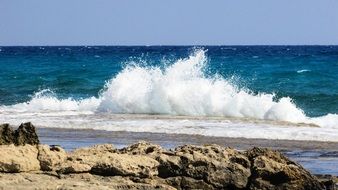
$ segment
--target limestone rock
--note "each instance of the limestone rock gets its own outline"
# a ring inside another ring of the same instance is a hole
[[[157,145],[146,142],[140,142],[121,149],[116,149],[111,144],[98,145],[87,148],[81,148],[68,153],[58,146],[39,145],[33,146],[27,144],[23,146],[5,145],[0,145],[0,189],[33,187],[32,189],[48,187],[52,189],[181,189],[290,189],[335,189],[335,178],[324,179],[320,181],[298,164],[290,160],[277,151],[266,149],[254,148],[245,152],[241,152],[231,148],[227,148],[216,145],[206,145],[200,146],[190,145],[180,146],[173,150],[166,150]],[[34,135],[26,135],[36,133],[31,124],[23,124],[18,130],[20,142],[36,143]],[[3,136],[10,137],[11,130],[8,125],[2,125],[0,132]],[[16,172],[41,172],[39,173],[18,173]]]
[[[151,158],[144,155],[133,155],[129,154],[117,153],[117,150],[111,145],[102,145],[88,148],[84,148],[76,150],[68,155],[67,162],[60,167],[59,172],[62,173],[79,173],[87,171],[90,171],[90,173],[102,175],[107,176],[114,176],[118,175],[123,176],[130,176],[147,177],[157,175],[157,171],[158,163],[156,160]]]
[[[64,175],[60,177],[54,175],[43,173],[24,173],[8,174],[0,173],[0,189],[13,190],[21,189],[24,190],[42,190],[46,189],[51,190],[75,190],[73,189],[80,190],[112,190],[110,189],[119,190],[135,189],[144,190],[172,190],[176,189],[168,185],[155,183],[151,184],[139,182],[135,182],[127,177],[115,176],[104,177],[90,174],[86,173],[80,174],[74,174]]]
[[[58,146],[51,146],[51,147],[48,145],[38,145],[38,149],[39,153],[38,155],[38,159],[40,162],[41,170],[46,171],[50,171],[55,170],[56,166],[60,165],[62,163],[66,160],[67,155],[65,150]]]
[[[187,177],[183,177],[180,176],[176,177],[170,177],[165,180],[167,184],[168,184],[180,190],[191,189],[199,189],[208,190],[212,190],[216,189],[211,185],[207,183],[202,180],[197,180],[193,178]]]
[[[60,165],[57,170],[60,173],[66,174],[73,173],[80,173],[89,172],[93,166],[97,163],[98,159],[102,158],[105,156],[104,155],[116,152],[116,149],[110,144],[104,144],[100,145],[97,145],[90,147],[81,148],[77,149],[72,152],[68,153],[67,157],[65,162],[61,164]]]
[[[251,175],[250,170],[250,162],[243,154],[233,149],[221,147],[217,145],[211,145],[199,146],[187,145],[175,149],[175,156],[162,155],[157,158],[160,164],[159,171],[159,176],[166,177],[186,176],[198,180],[202,180],[218,189],[231,188],[243,188],[247,186],[249,176]]]
[[[40,164],[37,158],[38,156],[38,150],[35,146],[29,145],[21,146],[17,146],[17,147],[12,144],[10,145],[0,145],[0,150],[1,154],[0,159],[0,172],[14,173],[18,172],[22,172],[35,171],[40,170]]]
[[[118,151],[119,153],[123,153],[135,155],[137,154],[138,155],[152,154],[156,154],[160,153],[164,151],[159,145],[149,143],[149,142],[144,141],[140,141],[140,142],[133,144],[125,148],[123,148]]]
[[[1,124],[0,127],[0,145],[4,145],[13,144],[14,142],[14,133],[13,129],[8,125],[10,124]]]
[[[27,122],[29,123],[24,123],[20,125],[18,129],[14,132],[14,136],[15,144],[18,145],[24,145],[26,144],[35,145],[39,144],[39,140],[37,135],[36,132],[35,127],[31,124],[33,123]]]
[[[64,164],[56,171],[60,174],[71,174],[86,173],[90,172],[92,168],[93,167],[85,163],[75,162],[68,162]]]
[[[91,173],[102,175],[114,176],[116,175],[125,176],[150,177],[158,174],[157,169],[159,163],[155,160],[149,157],[140,155],[136,155],[120,154],[112,153],[99,158],[91,170]]]
[[[268,149],[254,148],[246,152],[246,153],[252,164],[252,173],[249,189],[291,189],[307,190],[316,189],[324,189],[325,187],[319,182],[317,178],[313,176],[301,166],[290,160],[277,151],[270,150]]]

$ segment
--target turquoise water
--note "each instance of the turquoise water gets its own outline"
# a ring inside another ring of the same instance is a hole
[[[338,46],[214,46],[196,47],[180,46],[176,47],[166,46],[135,47],[113,46],[83,46],[79,47],[0,47],[0,122],[8,122],[14,124],[30,121],[41,127],[75,128],[96,129],[112,131],[148,132],[191,134],[210,136],[256,138],[300,140],[338,141]]]
[[[97,96],[106,82],[120,72],[124,67],[132,62],[144,65],[155,65],[164,67],[165,63],[170,64],[178,59],[188,57],[197,47],[97,47],[1,47],[0,58],[0,105],[10,105],[30,100],[35,93],[44,89],[50,89],[60,98],[66,98],[71,97],[77,99]],[[288,96],[292,98],[296,105],[300,107],[308,116],[321,116],[330,113],[338,113],[338,46],[247,46],[239,46],[202,47],[205,51],[209,62],[205,72],[209,75],[218,74],[225,78],[232,79],[237,86],[248,89],[255,93],[276,93],[276,98]]]

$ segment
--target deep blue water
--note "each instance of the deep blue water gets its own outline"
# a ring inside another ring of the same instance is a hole
[[[338,113],[338,46],[237,46],[173,47],[169,46],[165,47],[159,46],[141,47],[95,46],[83,47],[0,47],[0,105],[10,105],[30,100],[35,93],[43,89],[51,89],[59,98],[69,98],[80,99],[98,95],[103,88],[106,81],[112,78],[127,65],[133,62],[149,66],[153,65],[163,67],[180,59],[187,58],[197,48],[206,50],[208,64],[205,72],[209,75],[218,74],[225,78],[231,79],[238,87],[248,89],[255,93],[276,93],[276,98],[288,96],[292,98],[297,106],[304,110],[307,115],[311,117],[325,115],[329,113]]]

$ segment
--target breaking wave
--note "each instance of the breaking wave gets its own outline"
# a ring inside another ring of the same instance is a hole
[[[213,76],[207,76],[204,71],[208,62],[204,50],[196,50],[189,58],[177,60],[175,63],[164,68],[156,67],[144,67],[137,65],[130,65],[125,68],[107,83],[100,94],[98,98],[94,97],[80,100],[69,99],[59,99],[52,93],[48,90],[44,90],[37,93],[30,101],[9,106],[0,106],[0,111],[4,112],[8,111],[15,112],[64,111],[71,111],[96,113],[100,112],[109,113],[150,114],[160,114],[194,116],[214,116],[248,118],[291,122],[296,123],[312,123],[324,127],[338,127],[338,114],[329,114],[325,116],[313,118],[307,117],[302,110],[295,105],[290,97],[286,97],[276,100],[274,94],[254,94],[245,89],[239,89],[228,80],[217,75]]]

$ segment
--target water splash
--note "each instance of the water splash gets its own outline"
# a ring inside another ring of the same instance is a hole
[[[286,121],[296,123],[313,123],[323,127],[332,127],[334,128],[338,126],[338,114],[329,114],[323,117],[311,118],[306,116],[303,111],[294,104],[291,98],[286,97],[276,100],[274,94],[253,94],[249,91],[245,89],[239,89],[228,80],[217,75],[213,76],[206,76],[204,70],[208,62],[205,51],[201,50],[197,50],[186,59],[181,59],[163,68],[157,67],[146,67],[135,64],[129,65],[107,83],[98,98],[92,97],[87,99],[75,100],[70,98],[64,99],[59,99],[52,93],[46,90],[37,93],[30,101],[10,106],[1,106],[0,111],[5,112],[10,110],[12,112],[67,111],[90,112],[91,114],[102,113],[147,114],[159,114],[193,116],[212,116],[231,117],[248,118],[281,121]]]

